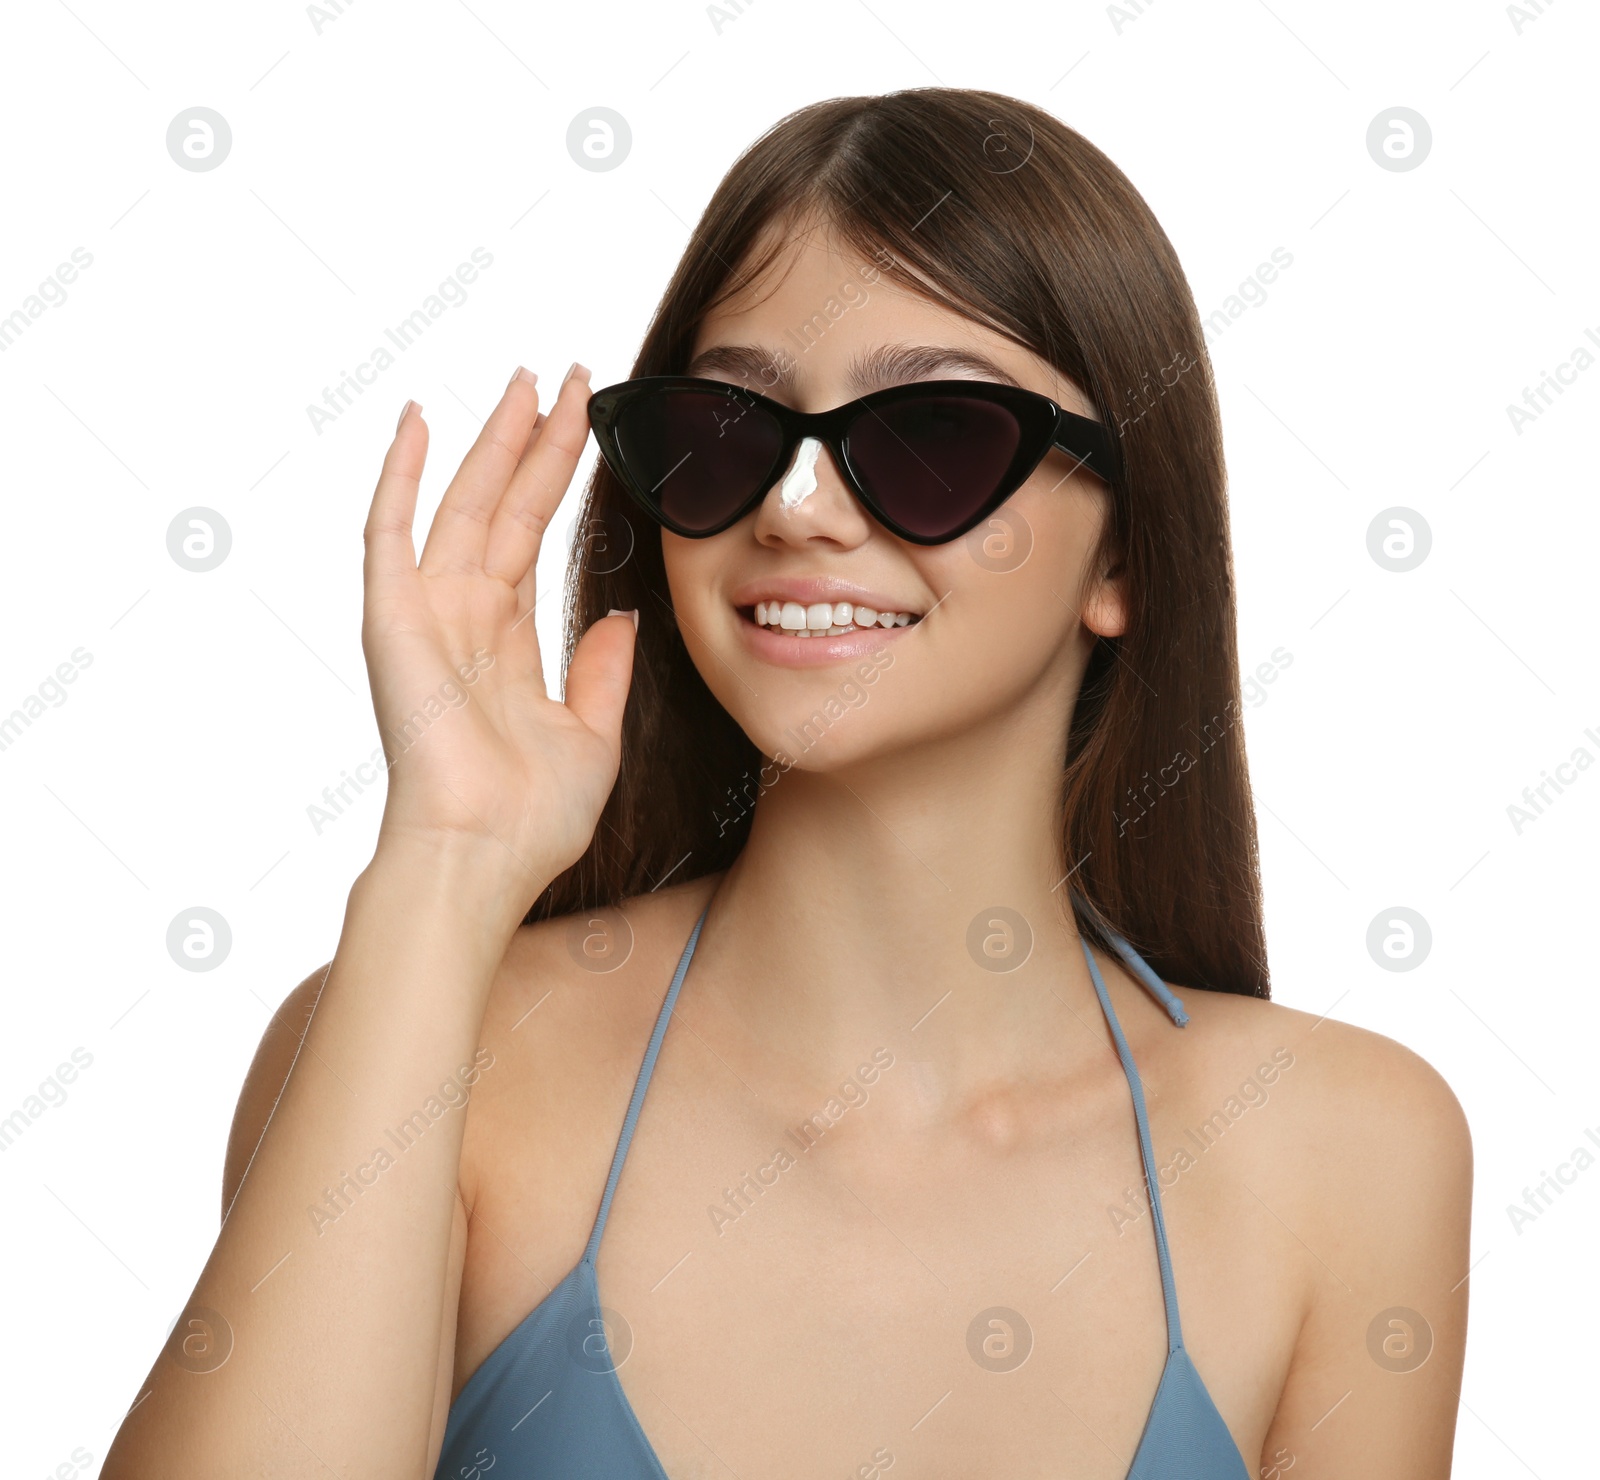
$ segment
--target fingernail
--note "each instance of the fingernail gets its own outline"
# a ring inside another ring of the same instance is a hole
[[[408,399],[403,408],[396,425],[396,433],[398,431],[413,408],[420,410],[420,406],[413,400]]]
[[[519,365],[508,382],[508,387],[520,379],[531,385],[537,385],[537,374]]]
[[[587,367],[583,366],[580,362],[574,361],[563,380],[563,385],[572,378],[575,373],[580,372],[586,379],[591,373]]]
[[[638,609],[617,609],[613,608],[608,611],[608,615],[628,615],[632,620],[636,634],[638,630],[639,618]]]

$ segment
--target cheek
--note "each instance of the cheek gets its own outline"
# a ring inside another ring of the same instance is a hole
[[[703,631],[705,622],[716,602],[715,593],[718,589],[718,572],[722,563],[716,550],[723,538],[718,535],[706,540],[691,540],[662,529],[661,533],[663,562],[674,612],[680,616],[686,642],[693,643],[693,631]]]
[[[919,728],[965,725],[1012,704],[1037,688],[1048,671],[1069,661],[1078,617],[1069,604],[1071,568],[1058,547],[1046,543],[1058,534],[1036,510],[1012,500],[961,539],[924,557],[922,570],[929,589],[941,598],[920,644],[908,645],[892,677],[899,724]]]
[[[1031,600],[1052,602],[1065,609],[1076,622],[1081,604],[1090,594],[1085,581],[1110,510],[1109,493],[1094,475],[1072,471],[1064,456],[1055,452],[996,514],[1003,537],[994,543],[1011,565],[996,560],[996,568],[1014,570],[1031,589]]]
[[[1034,682],[1057,662],[1075,663],[1082,630],[1080,604],[1088,557],[1098,539],[1103,511],[1079,486],[1083,480],[1036,474],[1013,498],[951,548],[951,558],[941,562],[939,591],[949,591],[950,620],[940,636],[940,662],[964,673],[966,682],[984,690],[1014,690]]]
[[[1099,534],[1101,511],[1081,489],[1081,479],[1059,476],[1051,459],[1009,499],[951,547],[941,563],[942,589],[969,593],[968,602],[1021,627],[1044,625],[1056,631],[1063,611],[1075,621],[1087,557]]]
[[[972,562],[970,572],[952,590],[945,607],[949,617],[937,634],[932,677],[958,685],[968,704],[985,696],[1000,703],[1033,685],[1068,649],[1079,622],[1064,580],[1058,583],[1037,547],[1018,565],[995,560],[996,552],[1009,556],[1015,548],[1004,535],[986,539],[982,563]]]

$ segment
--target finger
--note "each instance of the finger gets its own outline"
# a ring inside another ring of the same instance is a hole
[[[518,586],[536,562],[543,535],[570,482],[588,437],[589,370],[576,363],[563,383],[539,435],[517,465],[491,524],[483,566],[486,573]]]
[[[527,440],[522,450],[521,457],[525,458],[531,450],[547,420],[545,415],[542,411],[535,417],[529,432]]]
[[[525,448],[538,407],[538,395],[532,373],[519,366],[445,492],[424,546],[419,565],[427,574],[451,570],[474,570],[481,567],[491,520]]]
[[[516,587],[516,615],[504,639],[510,657],[515,665],[514,671],[537,674],[543,682],[543,663],[534,610],[537,598],[536,579],[536,563],[531,563]],[[542,412],[536,419],[529,441],[530,448],[542,431],[547,419]]]
[[[625,704],[631,683],[636,634],[633,616],[613,613],[591,625],[577,645],[566,675],[564,702],[591,730],[616,747],[618,743]]]
[[[516,584],[517,604],[516,608],[519,618],[533,605],[536,598],[536,559],[530,562],[527,569]],[[528,454],[546,423],[546,417],[542,412],[536,419],[524,457]],[[491,528],[491,547],[493,540],[493,532]]]
[[[428,445],[428,430],[417,402],[407,401],[394,437],[386,454],[363,531],[365,546],[364,575],[369,582],[411,574],[417,567],[412,528],[420,482]]]

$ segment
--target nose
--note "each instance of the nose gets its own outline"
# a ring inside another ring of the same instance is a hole
[[[846,546],[856,546],[871,533],[865,511],[858,505],[820,438],[803,437],[787,471],[758,507],[755,531],[758,538],[774,541],[794,540],[800,542],[822,537]]]
[[[802,441],[797,451],[794,463],[781,482],[779,501],[780,507],[790,511],[796,508],[817,488],[815,464],[823,445],[817,438],[806,437]]]

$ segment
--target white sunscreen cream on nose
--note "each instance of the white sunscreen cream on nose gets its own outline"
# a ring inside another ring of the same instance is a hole
[[[797,508],[817,487],[815,463],[823,445],[817,438],[807,437],[802,440],[793,466],[781,484],[779,504],[784,510],[791,511]]]

